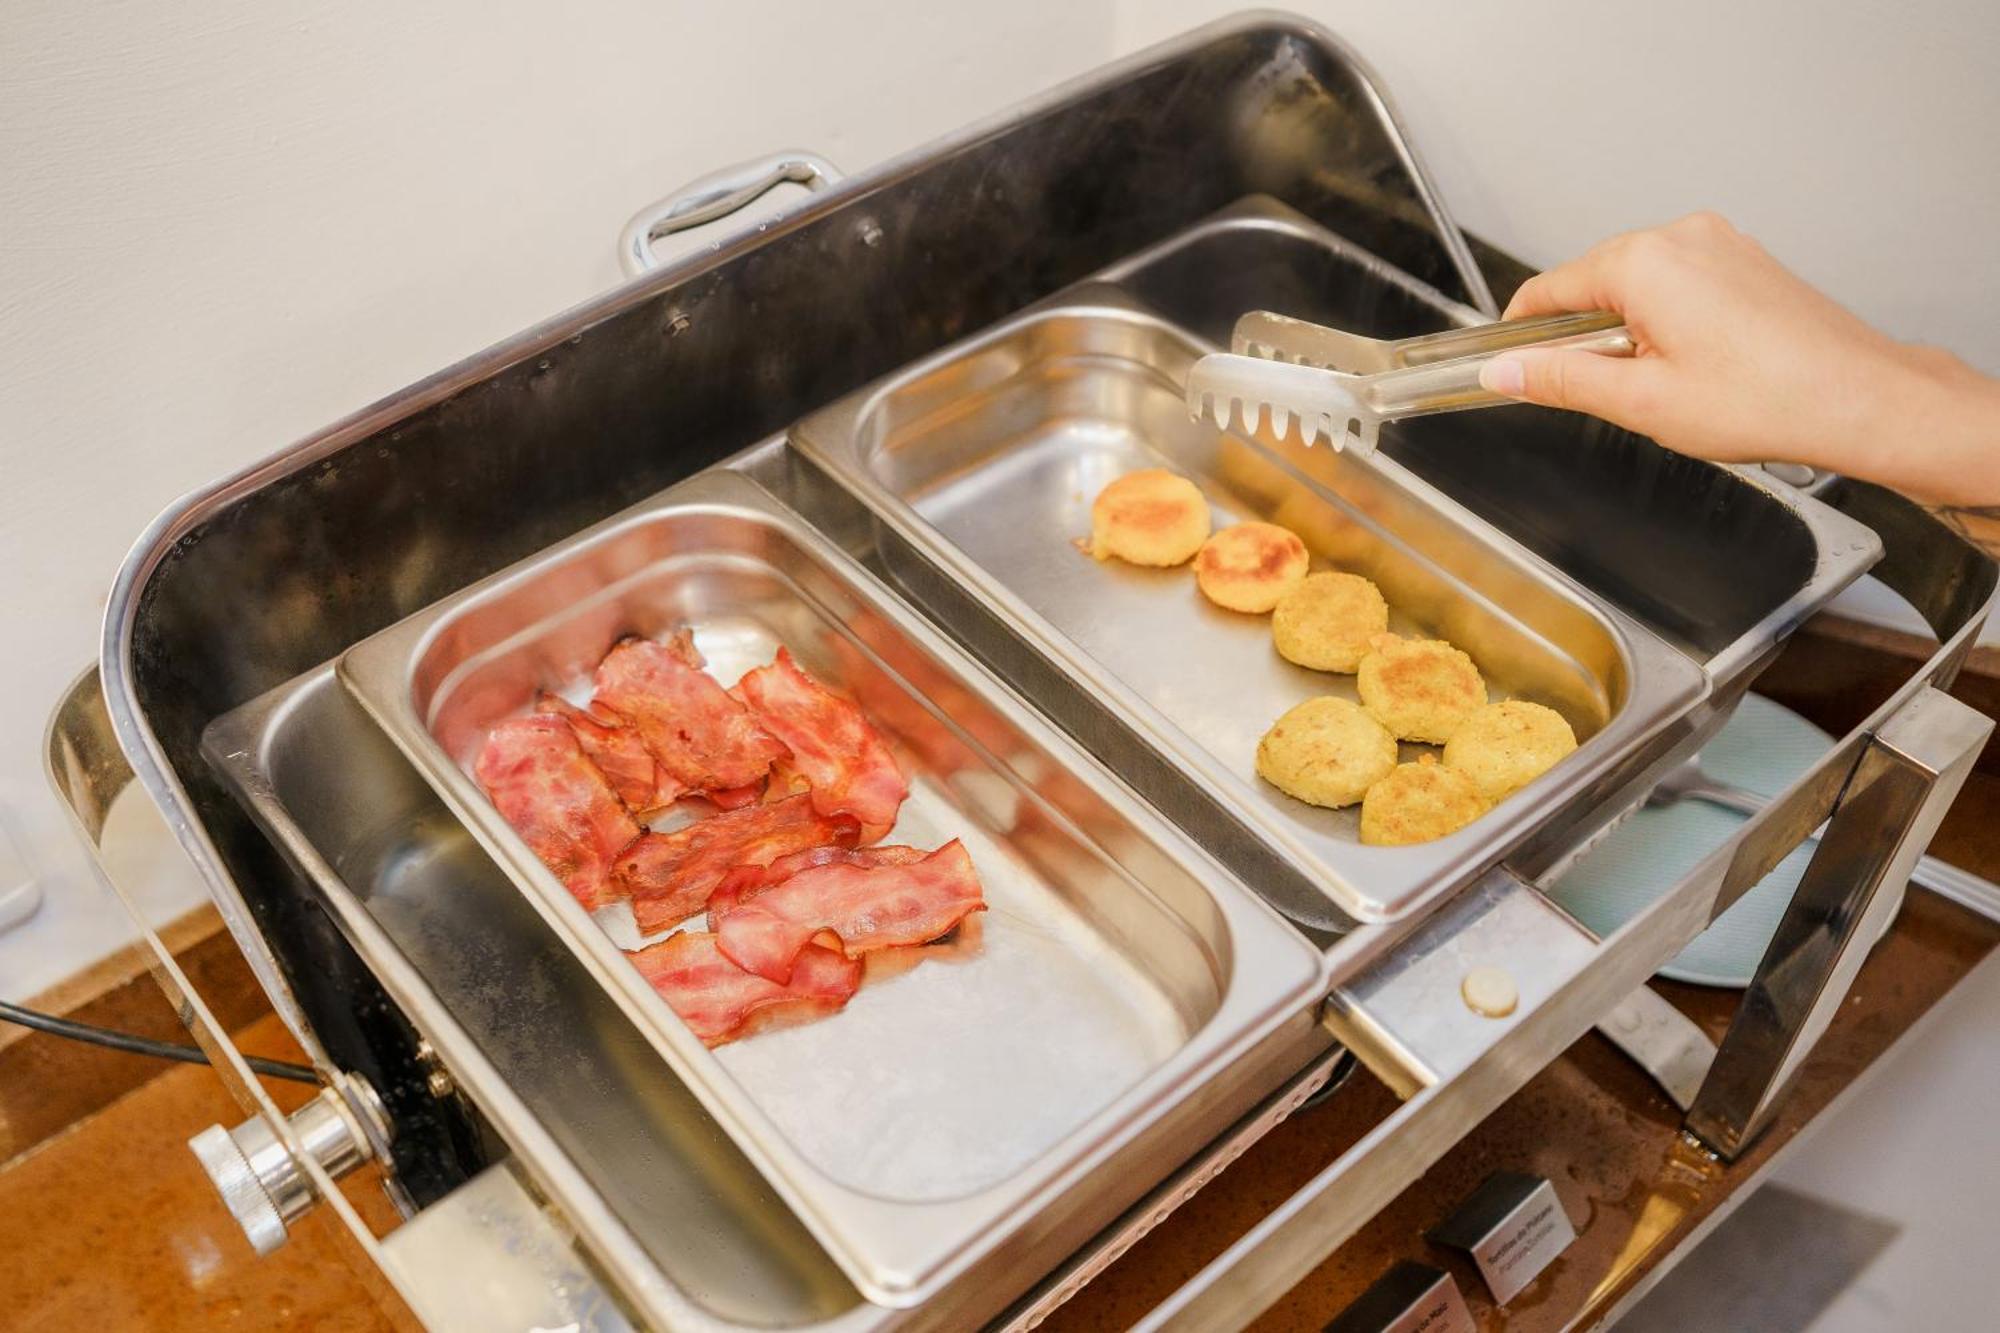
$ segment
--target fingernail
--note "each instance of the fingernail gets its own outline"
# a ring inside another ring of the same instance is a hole
[[[1517,398],[1522,396],[1525,388],[1525,369],[1519,358],[1502,356],[1490,361],[1481,368],[1479,382],[1484,389],[1504,396]]]

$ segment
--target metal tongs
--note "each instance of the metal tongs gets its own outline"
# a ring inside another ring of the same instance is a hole
[[[1190,414],[1254,434],[1267,408],[1273,433],[1284,439],[1296,420],[1304,444],[1312,445],[1323,432],[1336,450],[1348,444],[1365,453],[1375,449],[1382,421],[1514,402],[1479,386],[1479,370],[1499,352],[1522,347],[1560,346],[1613,356],[1631,356],[1636,347],[1620,316],[1602,310],[1511,321],[1392,341],[1368,338],[1262,310],[1244,315],[1234,327],[1231,353],[1201,357],[1189,373],[1186,394]]]

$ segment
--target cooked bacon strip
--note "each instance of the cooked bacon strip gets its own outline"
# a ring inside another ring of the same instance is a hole
[[[601,771],[590,762],[570,726],[557,716],[535,715],[505,720],[492,730],[475,763],[475,776],[501,814],[586,909],[596,909],[618,896],[612,876],[613,859],[639,835],[639,828]]]
[[[721,810],[736,810],[755,803],[765,796],[766,786],[759,782],[740,787],[710,790],[703,793],[704,797]],[[782,757],[777,763],[784,763]]]
[[[715,916],[736,907],[804,870],[830,864],[842,864],[867,867],[889,864],[909,864],[923,859],[928,854],[915,847],[892,845],[850,848],[835,846],[818,847],[779,858],[766,866],[742,865],[732,867],[708,899],[708,911]]]
[[[774,663],[745,674],[734,691],[791,753],[779,766],[780,777],[804,779],[821,814],[851,813],[861,823],[864,844],[887,835],[909,790],[883,738],[854,703],[833,693],[800,669],[787,649],[780,648]]]
[[[853,843],[859,828],[850,816],[819,816],[805,794],[767,805],[756,805],[712,815],[669,833],[649,832],[639,836],[617,859],[614,873],[623,891],[631,897],[638,928],[645,934],[669,927],[703,910],[712,892],[734,866],[765,866],[777,858],[823,845]]]
[[[702,669],[704,663],[686,631],[666,644],[635,638],[622,641],[602,660],[595,673],[596,694],[593,703],[630,724],[665,771],[685,789],[734,796],[732,789],[760,786],[774,761],[786,755],[785,746],[764,727],[748,709]]]
[[[586,756],[604,773],[620,799],[633,813],[641,818],[665,808],[684,794],[684,790],[657,762],[634,729],[595,702],[581,710],[555,695],[544,694],[537,699],[536,711],[561,718],[570,726]]]
[[[650,984],[705,1044],[713,1048],[736,1037],[752,1014],[777,1008],[801,1012],[831,1013],[841,1008],[859,987],[863,965],[833,948],[810,942],[802,951],[787,983],[779,984],[740,969],[717,950],[714,934],[683,931],[658,944],[628,956]]]
[[[922,859],[904,864],[859,865],[835,863],[804,869],[746,902],[714,915],[712,922],[721,952],[746,970],[780,983],[788,979],[808,942],[824,931],[834,933],[847,957],[894,946],[925,943],[946,934],[971,913],[985,908],[981,887],[970,857],[960,841],[954,840]]]

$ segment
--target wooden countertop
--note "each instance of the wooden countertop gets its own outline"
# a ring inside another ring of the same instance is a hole
[[[1682,1139],[1679,1113],[1640,1070],[1594,1033],[1577,1042],[1256,1323],[1259,1329],[1317,1329],[1399,1258],[1415,1258],[1454,1270],[1482,1327],[1540,1332],[1601,1316],[1760,1176],[1760,1171],[2000,942],[2000,926],[1916,889],[1900,918],[1863,968],[1852,996],[1806,1065],[1775,1124],[1739,1162],[1722,1167]],[[372,1277],[349,1269],[328,1217],[309,1214],[279,1253],[256,1260],[182,1144],[202,1126],[241,1118],[212,1071],[174,1066],[0,1168],[0,1278],[9,1326],[60,1329],[297,1328],[367,1330],[414,1328],[406,1313],[372,1296]],[[1392,1095],[1363,1072],[1335,1096],[1279,1127],[1048,1321],[1054,1330],[1123,1329],[1395,1108]],[[1494,1168],[1529,1169],[1550,1178],[1581,1237],[1554,1266],[1503,1310],[1493,1308],[1471,1266],[1427,1244],[1421,1235]],[[1855,722],[1900,656],[1879,635],[1841,630],[1804,635],[1758,687],[1835,730]],[[2000,877],[2000,776],[1991,750],[1940,830],[1933,853],[1989,877]],[[1659,983],[1659,991],[1719,1037],[1738,993]],[[343,1185],[375,1227],[391,1227],[395,1216],[373,1181],[359,1176]],[[247,1049],[276,1056],[291,1054],[284,1030],[267,1014],[242,1032]],[[1989,712],[1994,678],[1980,671],[1962,691]],[[271,1085],[286,1104],[306,1094],[298,1085]]]
[[[335,1220],[321,1209],[295,1223],[291,1241],[267,1258],[257,1258],[184,1142],[209,1124],[236,1125],[244,1115],[211,1069],[177,1064],[0,1168],[0,1326],[25,1330],[164,1331],[311,1329],[334,1333],[369,1333],[420,1328],[398,1305],[377,1303],[372,1277],[348,1267]],[[245,1052],[297,1061],[300,1052],[275,1015],[268,1013],[235,1035]],[[344,1190],[371,1226],[384,1231],[398,1220],[376,1177],[365,1170],[343,1181]],[[288,1111],[312,1095],[309,1086],[272,1080],[266,1084],[278,1104]]]

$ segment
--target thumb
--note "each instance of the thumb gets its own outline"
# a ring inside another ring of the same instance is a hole
[[[1630,359],[1609,357],[1580,350],[1553,348],[1532,348],[1512,351],[1496,357],[1480,370],[1480,385],[1489,391],[1528,402],[1601,416],[1616,417],[1632,387],[1631,376],[1638,368]]]

